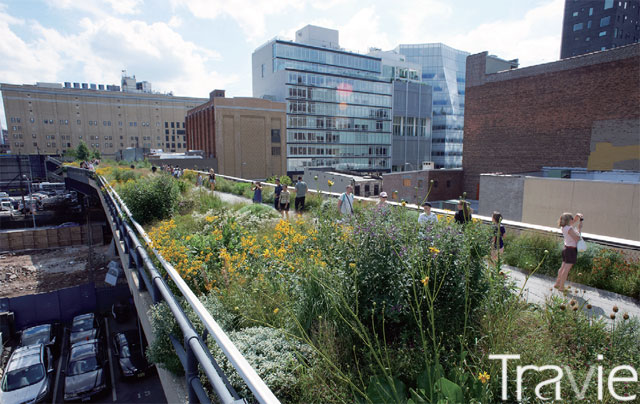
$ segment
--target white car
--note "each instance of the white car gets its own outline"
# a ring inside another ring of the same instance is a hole
[[[0,403],[7,404],[37,403],[46,401],[50,395],[53,367],[53,359],[51,354],[49,348],[42,344],[36,344],[17,348],[12,354],[7,364],[0,386]]]

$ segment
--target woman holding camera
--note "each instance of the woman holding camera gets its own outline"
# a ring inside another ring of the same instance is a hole
[[[566,281],[570,270],[577,260],[577,244],[581,237],[582,223],[584,219],[582,214],[578,213],[574,216],[570,213],[563,213],[559,219],[558,224],[562,231],[564,239],[564,248],[562,252],[562,264],[558,272],[558,276],[554,288],[561,290],[564,290],[564,284]],[[575,226],[577,223],[577,231]]]

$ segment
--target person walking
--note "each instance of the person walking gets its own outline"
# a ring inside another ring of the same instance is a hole
[[[304,209],[306,193],[308,190],[307,184],[303,181],[301,176],[299,176],[295,186],[296,193],[295,202],[295,209],[298,214],[301,214],[303,209]]]
[[[342,215],[354,215],[353,204],[354,197],[353,194],[353,189],[352,185],[346,185],[346,191],[339,196],[338,205],[338,209]]]
[[[505,228],[502,224],[502,216],[500,212],[494,211],[492,215],[493,231],[492,243],[491,252],[491,258],[492,262],[496,262],[498,256],[504,252],[504,244],[503,237],[506,232]]]
[[[289,213],[290,197],[290,193],[287,188],[287,185],[283,185],[282,190],[279,197],[280,207],[280,211],[283,218],[284,218],[286,214],[287,221],[289,218]]]
[[[262,187],[260,182],[256,181],[253,186],[252,189],[254,193],[253,198],[253,203],[258,203],[258,204],[262,203]]]
[[[419,215],[418,219],[418,223],[422,225],[424,225],[437,222],[438,220],[437,216],[433,213],[431,212],[432,204],[429,202],[424,202],[422,205],[423,208],[423,212]]]
[[[215,190],[216,181],[215,178],[215,173],[213,168],[212,167],[209,171],[209,185],[212,192]]]
[[[457,207],[458,210],[454,217],[455,222],[459,224],[465,225],[467,223],[471,221],[472,217],[471,210],[470,206],[468,202],[463,200],[459,200]]]
[[[276,187],[275,185],[274,194],[274,208],[278,211],[280,211],[280,200],[279,202],[280,195],[283,189],[279,178],[276,178],[275,181]]]
[[[564,248],[562,252],[562,264],[558,271],[558,275],[554,287],[562,291],[570,270],[577,261],[577,244],[581,237],[581,234],[584,218],[582,214],[578,213],[574,216],[570,213],[563,213],[558,221],[558,225],[562,230],[564,241]],[[575,227],[577,223],[577,231]]]
[[[203,182],[203,178],[201,174],[199,173],[198,172],[197,181],[197,186],[198,188],[202,186]]]

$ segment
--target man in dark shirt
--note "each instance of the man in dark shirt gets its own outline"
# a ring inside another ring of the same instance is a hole
[[[276,186],[274,190],[274,208],[279,211],[280,211],[280,201],[279,203],[280,194],[282,191],[282,186],[280,183],[279,177],[275,179]]]

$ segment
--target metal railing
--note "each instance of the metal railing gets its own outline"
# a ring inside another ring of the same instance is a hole
[[[245,382],[259,403],[280,403],[276,397],[231,341],[172,265],[152,246],[151,240],[141,225],[134,220],[130,211],[117,193],[104,178],[89,170],[69,168],[73,176],[82,174],[95,180],[102,195],[105,206],[119,234],[114,234],[124,245],[124,252],[129,255],[130,265],[142,282],[138,282],[138,289],[148,291],[154,304],[165,301],[179,325],[184,337],[182,342],[174,335],[169,336],[185,371],[189,397],[189,402],[211,403],[200,381],[198,368],[202,369],[221,403],[242,403],[246,401],[240,397],[230,384],[211,354],[205,342],[208,334],[212,336],[226,357]],[[167,283],[168,279],[162,276],[149,256],[147,249],[151,251],[177,289],[202,322],[206,330],[202,336],[198,335],[193,325],[186,316]],[[140,241],[140,237],[144,241],[146,248]]]
[[[583,232],[581,234],[584,240],[608,247],[640,252],[640,241],[626,239]],[[532,224],[510,220],[502,220],[502,224],[506,227],[512,229],[555,235],[559,237],[562,236],[562,231],[558,228]],[[216,177],[224,178],[231,181],[251,183],[255,181],[216,173]],[[309,189],[308,192],[313,193],[320,193],[332,197],[339,197],[342,192],[334,192]],[[454,216],[456,212],[442,209],[432,208],[432,212],[442,215],[450,216]],[[485,216],[473,214],[473,218],[487,224],[491,224],[492,220],[491,216]],[[377,202],[379,198],[353,196],[355,200],[359,200],[371,202]],[[421,207],[415,204],[406,203],[406,207],[415,210],[420,211]],[[263,186],[275,187],[275,184],[260,181]],[[400,202],[389,201],[388,204],[401,206]],[[192,170],[204,175],[209,173],[204,171]]]

